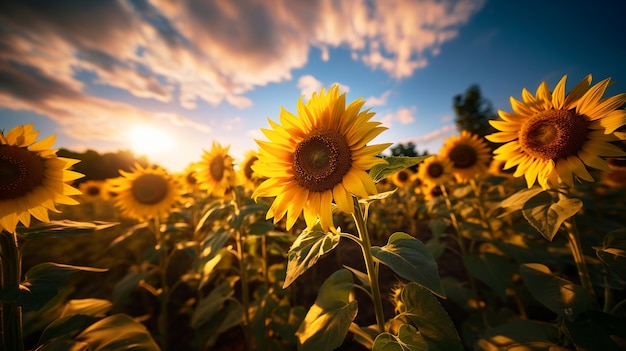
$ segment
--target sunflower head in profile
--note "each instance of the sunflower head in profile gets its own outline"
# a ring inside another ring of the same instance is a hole
[[[93,202],[101,200],[104,198],[103,192],[104,188],[104,181],[98,180],[88,180],[79,184],[79,189],[82,193],[81,202]]]
[[[567,76],[563,76],[553,91],[549,90],[546,82],[542,82],[534,95],[524,88],[522,92],[522,102],[510,97],[513,112],[498,111],[501,120],[491,120],[491,125],[499,131],[486,137],[490,141],[504,144],[494,151],[495,158],[506,161],[504,169],[518,166],[513,176],[518,177],[524,175],[529,188],[537,182],[545,189],[555,187],[562,183],[572,187],[574,178],[591,182],[595,180],[588,171],[588,167],[606,171],[610,170],[605,158],[623,156],[625,152],[610,143],[619,139],[614,132],[626,123],[626,111],[619,108],[626,103],[626,94],[622,93],[608,98],[602,98],[610,82],[610,77],[591,87],[591,75],[588,75],[569,92],[565,94],[565,84]]]
[[[319,93],[314,93],[305,104],[300,97],[297,106],[297,116],[281,108],[280,119],[281,124],[269,120],[272,129],[261,129],[269,141],[256,140],[260,147],[257,161],[251,168],[261,176],[267,178],[253,193],[253,198],[266,197],[275,197],[267,214],[268,219],[273,217],[275,223],[287,216],[286,228],[290,229],[302,212],[308,226],[312,228],[318,217],[323,230],[334,229],[331,204],[335,202],[339,210],[346,213],[354,213],[353,195],[364,198],[377,193],[377,188],[367,171],[375,165],[387,163],[384,159],[376,156],[392,144],[366,145],[374,138],[386,129],[378,122],[370,121],[374,114],[368,110],[360,111],[365,101],[360,98],[346,106],[346,93],[340,94],[338,85],[334,85],[326,92],[323,88]]]
[[[452,180],[453,162],[446,158],[441,158],[437,154],[426,159],[418,165],[417,176],[422,182],[428,186],[436,186],[447,183]]]
[[[229,150],[229,146],[223,147],[218,142],[213,142],[212,147],[210,151],[204,151],[202,158],[198,165],[195,175],[201,189],[206,191],[210,195],[218,198],[222,198],[229,194],[231,189],[235,185],[236,179],[236,174],[234,168],[234,159],[228,154]]]
[[[395,173],[390,177],[392,182],[396,187],[401,188],[407,186],[412,183],[414,173],[411,169],[407,168],[405,168]]]
[[[458,135],[447,138],[438,154],[441,159],[447,159],[451,161],[453,166],[452,173],[457,182],[464,183],[474,178],[481,176],[487,171],[491,156],[491,152],[486,142],[481,137],[464,130]]]
[[[36,141],[39,132],[35,130],[33,123],[15,127],[5,135],[4,131],[0,131],[0,229],[14,233],[19,221],[26,227],[30,226],[31,215],[41,222],[49,222],[48,210],[59,212],[54,204],[75,205],[79,202],[69,196],[82,194],[78,190],[66,183],[82,177],[82,174],[69,170],[78,160],[59,157],[56,154],[57,150],[50,150],[55,140],[54,135],[40,141]]]
[[[246,153],[243,162],[239,166],[237,173],[238,183],[243,185],[247,190],[254,191],[263,180],[267,179],[259,176],[251,167],[258,161],[258,156],[256,151],[251,150]]]
[[[144,220],[162,217],[168,214],[179,199],[179,192],[175,186],[175,182],[165,169],[157,166],[149,166],[145,168],[138,164],[135,164],[134,169],[130,172],[120,170],[121,177],[110,179],[111,191],[117,194],[115,198],[115,204],[124,217],[140,220]]]

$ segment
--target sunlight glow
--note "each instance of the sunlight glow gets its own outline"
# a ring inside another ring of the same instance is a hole
[[[145,125],[138,125],[133,127],[132,127],[127,131],[127,135],[130,147],[133,152],[138,155],[144,155],[151,159],[155,160],[154,158],[170,148],[173,144],[173,139],[168,133],[153,126]]]

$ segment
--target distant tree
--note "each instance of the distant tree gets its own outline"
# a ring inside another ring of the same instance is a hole
[[[474,84],[467,89],[464,95],[460,94],[453,97],[453,107],[456,114],[455,122],[459,130],[465,130],[483,137],[494,132],[495,130],[488,121],[496,118],[490,101],[482,96],[479,85]]]
[[[119,170],[130,171],[132,167],[136,162],[145,167],[149,164],[148,160],[143,156],[137,158],[131,151],[120,151],[113,153],[108,153],[100,154],[94,150],[90,150],[80,153],[61,148],[57,153],[58,156],[77,159],[82,161],[72,166],[72,169],[85,175],[84,177],[77,180],[77,184],[87,180],[102,180],[110,178],[114,178],[120,176]]]

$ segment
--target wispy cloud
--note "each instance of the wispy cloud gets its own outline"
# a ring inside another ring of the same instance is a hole
[[[384,92],[379,96],[378,97],[374,96],[367,98],[365,104],[372,107],[375,106],[382,106],[386,105],[388,97],[391,95],[391,90],[388,90]]]
[[[314,76],[310,75],[304,75],[298,79],[297,86],[300,91],[300,95],[304,95],[306,97],[311,97],[312,93],[318,91],[322,88],[323,84],[321,81],[317,80]]]
[[[394,112],[385,115],[379,120],[383,125],[389,128],[393,125],[394,122],[398,122],[403,125],[412,124],[415,120],[414,116],[417,110],[415,106],[408,108],[401,108]]]
[[[10,2],[0,14],[0,76],[4,84],[0,88],[0,107],[28,110],[46,115],[61,124],[64,132],[74,137],[110,139],[115,136],[120,122],[129,118],[149,121],[159,118],[149,112],[120,101],[109,101],[90,87],[114,87],[138,98],[178,104],[187,109],[195,109],[200,101],[214,106],[224,103],[240,108],[250,108],[254,103],[245,95],[256,87],[294,79],[291,72],[306,65],[311,47],[321,48],[323,60],[331,60],[328,48],[347,47],[354,57],[373,69],[381,69],[394,78],[409,77],[415,70],[427,65],[429,59],[439,53],[443,44],[457,36],[459,30],[484,4],[484,0],[460,0],[443,2],[438,0],[394,0],[382,1],[350,0],[339,2],[324,0],[295,2],[288,0],[266,1],[251,0],[233,1],[157,0],[121,0],[100,2]],[[178,115],[170,121],[209,132],[209,127]]]
[[[414,137],[402,140],[398,143],[405,143],[412,142],[417,145],[429,143],[442,140],[449,136],[453,134],[458,133],[458,130],[455,124],[449,124],[443,126],[440,128],[429,133]]]

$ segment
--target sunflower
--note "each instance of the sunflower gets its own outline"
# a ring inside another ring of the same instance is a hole
[[[606,160],[611,171],[603,174],[603,182],[609,186],[615,188],[626,188],[626,158],[611,158]]]
[[[339,94],[339,85],[334,85],[326,93],[323,88],[319,94],[315,93],[305,105],[300,97],[297,106],[297,116],[281,108],[280,119],[282,125],[268,119],[273,129],[261,129],[269,141],[256,140],[260,147],[258,155],[259,160],[251,168],[260,175],[268,178],[253,193],[253,198],[264,197],[276,197],[266,215],[268,219],[274,217],[274,224],[287,215],[286,228],[290,229],[303,211],[307,226],[312,227],[318,217],[323,230],[333,229],[331,204],[334,200],[339,210],[346,213],[354,213],[352,194],[364,198],[377,193],[376,186],[367,172],[374,165],[386,163],[385,159],[375,156],[392,144],[365,145],[387,128],[380,126],[379,122],[369,121],[375,114],[368,110],[360,111],[365,101],[359,98],[345,107],[345,93]]]
[[[179,193],[175,187],[175,183],[171,176],[162,168],[157,166],[149,166],[145,168],[136,163],[134,169],[130,172],[120,170],[121,177],[110,179],[111,191],[117,194],[115,198],[115,204],[121,212],[122,216],[139,220],[143,220],[157,218],[168,214],[179,199]]]
[[[400,188],[406,186],[411,183],[414,172],[410,169],[406,168],[399,171],[395,173],[391,176],[391,180],[393,184]]]
[[[18,126],[9,131],[5,137],[4,131],[0,131],[0,229],[13,233],[19,221],[26,227],[30,226],[31,215],[42,222],[49,222],[48,210],[59,212],[55,207],[55,203],[75,206],[78,202],[68,196],[75,195],[81,195],[80,191],[66,183],[82,177],[82,174],[69,170],[72,165],[76,164],[80,160],[58,157],[55,150],[50,149],[55,139],[54,135],[40,141],[35,142],[39,132],[34,130],[34,124],[27,124]]]
[[[252,191],[254,191],[259,184],[265,179],[261,177],[252,169],[252,165],[257,162],[258,158],[257,152],[253,150],[246,152],[243,163],[242,162],[240,166],[237,173],[238,179],[239,184],[241,184],[246,188]]]
[[[228,154],[229,150],[229,146],[223,147],[218,143],[214,142],[210,152],[204,151],[202,158],[198,165],[195,176],[199,184],[200,189],[205,190],[211,195],[215,197],[222,198],[226,195],[235,184],[236,178],[236,174],[234,168],[234,159]]]
[[[441,149],[438,154],[441,159],[449,159],[453,165],[452,172],[458,183],[463,183],[482,175],[487,171],[491,156],[491,152],[486,142],[481,137],[464,130],[457,136],[452,136],[446,139]]]
[[[446,158],[441,158],[437,154],[426,159],[418,165],[417,176],[425,184],[429,186],[436,186],[447,183],[452,179],[453,165],[452,161]]]
[[[104,181],[96,180],[88,180],[79,184],[79,189],[82,193],[81,199],[84,202],[92,202],[104,199],[103,198],[103,193]]]
[[[497,111],[502,120],[491,120],[491,125],[499,131],[486,137],[491,141],[504,144],[494,151],[495,159],[506,160],[505,169],[517,166],[514,176],[519,177],[524,175],[529,189],[536,181],[545,189],[557,186],[561,181],[572,188],[573,178],[593,182],[593,178],[586,168],[590,167],[605,171],[610,171],[607,162],[601,157],[618,157],[624,155],[623,151],[610,143],[619,139],[613,133],[626,123],[626,111],[618,108],[626,102],[626,94],[620,94],[604,99],[601,99],[610,83],[610,77],[591,87],[592,76],[588,75],[565,95],[565,84],[567,76],[563,76],[552,93],[545,82],[541,83],[534,95],[524,88],[522,92],[523,102],[510,97],[513,112]]]

